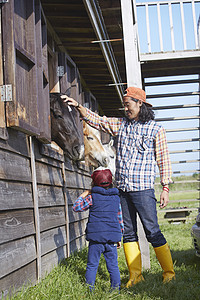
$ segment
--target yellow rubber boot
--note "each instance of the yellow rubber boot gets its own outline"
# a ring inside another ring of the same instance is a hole
[[[129,242],[123,244],[125,256],[129,271],[130,276],[129,279],[128,283],[126,285],[127,288],[132,286],[143,280],[145,280],[144,279],[141,273],[142,269],[141,252],[140,253],[139,243],[137,242]]]
[[[163,273],[163,283],[166,283],[172,280],[173,279],[175,279],[175,274],[173,266],[173,263],[170,250],[168,245],[167,243],[162,246],[154,248],[156,255],[157,258],[164,272]]]

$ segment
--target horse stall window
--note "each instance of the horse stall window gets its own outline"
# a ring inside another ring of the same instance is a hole
[[[82,96],[81,92],[82,90],[80,80],[80,76],[75,64],[73,61],[66,53],[61,52],[59,53],[58,54],[58,62],[59,66],[63,72],[60,73],[59,81],[60,83],[60,89],[61,93],[63,93],[68,94],[66,95],[75,99],[80,103],[82,104]],[[80,138],[83,141],[82,125],[80,121],[79,115],[77,112],[74,116],[76,121],[77,128],[80,133]]]
[[[80,77],[79,71],[77,69],[77,81],[78,89],[79,99],[79,103],[83,104],[82,103],[82,95],[81,97],[82,91],[82,87]]]
[[[78,100],[78,96],[77,81],[77,76],[76,67],[75,65],[69,57],[68,58],[66,63],[67,71],[67,79],[68,83],[70,88],[71,86],[70,96],[73,98]]]
[[[95,112],[98,112],[97,106],[97,102],[95,97],[90,93],[90,98],[91,106],[91,110]]]
[[[49,88],[50,92],[54,93],[56,92],[60,92],[59,77],[56,71],[58,66],[58,53],[51,50],[49,46],[48,48],[48,63],[49,81]]]
[[[7,126],[17,129],[26,133],[40,137],[40,121],[43,117],[43,113],[46,109],[46,105],[43,106],[43,111],[39,104],[39,100],[46,103],[50,100],[43,93],[43,87],[40,89],[39,82],[40,84],[39,78],[42,73],[42,69],[38,60],[45,57],[39,54],[42,53],[41,17],[41,8],[38,1],[14,0],[4,4],[2,7],[2,33],[4,56],[4,84],[12,84],[12,101],[6,102],[6,110]],[[49,135],[49,125],[45,128],[47,132],[42,132],[48,141]]]
[[[82,104],[82,96],[81,92],[82,90],[80,80],[80,76],[75,64],[71,58],[65,53],[59,53],[58,57],[59,59],[59,67],[63,67],[64,73],[60,78],[60,89],[62,93],[68,94],[66,95],[75,99],[80,103]],[[80,139],[83,143],[83,133],[82,122],[81,124],[80,119],[79,112],[78,114],[76,110],[74,113],[74,117],[76,121],[76,125],[79,133],[80,133]]]
[[[96,99],[90,92],[84,92],[84,106],[95,112],[98,112],[98,107]]]

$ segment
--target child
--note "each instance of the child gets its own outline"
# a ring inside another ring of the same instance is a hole
[[[112,175],[111,170],[100,167],[95,170],[91,176],[92,180],[92,191],[88,190],[82,193],[73,205],[73,211],[78,212],[83,211],[89,208],[89,217],[86,229],[86,238],[89,242],[88,259],[87,264],[86,275],[85,275],[87,284],[89,284],[90,288],[94,288],[95,280],[101,254],[103,253],[108,271],[110,275],[111,287],[114,288],[120,288],[120,275],[117,258],[117,248],[120,248],[121,244],[121,239],[123,231],[123,224],[120,201],[118,189],[112,187]]]

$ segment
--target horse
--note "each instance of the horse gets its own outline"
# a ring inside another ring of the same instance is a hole
[[[107,167],[108,167],[109,162],[109,158],[103,146],[101,141],[100,132],[96,129],[87,124],[84,120],[83,123],[83,133],[84,137],[85,155],[85,162],[86,166],[90,165],[96,168],[100,166]]]
[[[76,161],[84,159],[84,145],[83,140],[77,128],[77,125],[75,119],[77,115],[77,112],[75,108],[71,107],[62,101],[61,96],[63,95],[60,93],[50,93],[50,101],[51,123],[51,138],[64,152],[71,160]]]
[[[105,144],[103,144],[103,146],[108,156],[109,160],[108,167],[111,171],[113,176],[115,175],[116,161],[116,150],[114,146],[114,141],[112,138],[109,143]]]

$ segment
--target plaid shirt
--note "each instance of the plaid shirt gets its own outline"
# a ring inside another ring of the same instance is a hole
[[[86,210],[90,208],[93,204],[92,200],[92,196],[91,194],[84,198],[80,196],[75,202],[73,206],[73,210],[76,212],[81,212]],[[118,217],[118,219],[120,226],[122,234],[123,234],[124,228],[122,213],[121,204],[119,204]]]
[[[86,108],[87,114],[84,120],[92,126],[99,130],[107,132],[113,136],[118,136],[118,141],[116,163],[116,172],[115,176],[118,189],[122,189],[124,191],[136,191],[154,188],[154,182],[156,174],[156,162],[159,168],[161,184],[164,185],[169,184],[173,182],[171,178],[172,173],[165,131],[163,127],[152,120],[144,124],[138,121],[133,120],[129,120],[126,118],[102,117]]]

